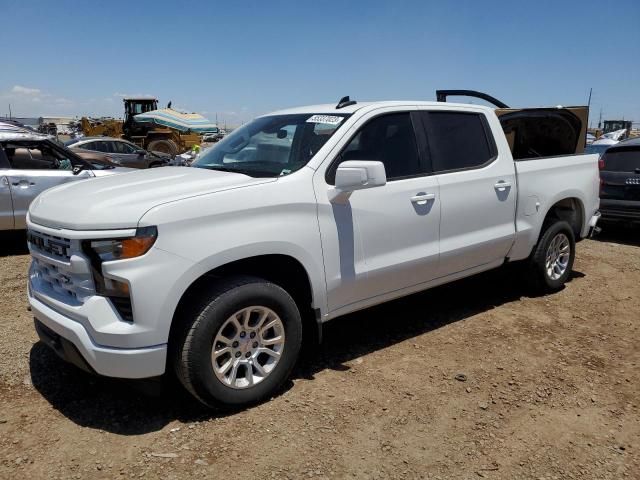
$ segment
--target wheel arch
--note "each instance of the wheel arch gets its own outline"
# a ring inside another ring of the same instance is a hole
[[[538,235],[538,240],[544,232],[544,227],[551,219],[555,219],[567,221],[571,226],[577,243],[582,237],[582,232],[586,223],[584,202],[577,196],[566,196],[556,200],[547,210]]]
[[[312,283],[312,274],[302,261],[292,255],[279,253],[266,253],[231,260],[194,275],[186,289],[182,292],[172,315],[168,341],[170,345],[179,326],[178,318],[191,302],[214,283],[231,276],[244,275],[259,277],[276,284],[284,289],[291,295],[298,306],[303,320],[303,328],[316,342],[321,339],[320,305],[322,301],[322,294]]]

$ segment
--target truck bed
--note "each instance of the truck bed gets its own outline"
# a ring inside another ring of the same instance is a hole
[[[525,159],[514,161],[517,177],[518,196],[515,221],[516,238],[509,255],[509,260],[518,260],[526,258],[537,241],[542,225],[542,221],[551,207],[561,199],[571,198],[578,202],[582,217],[578,219],[581,227],[576,234],[576,241],[587,236],[589,229],[589,219],[598,211],[599,203],[598,154],[580,154],[576,155],[558,156]]]

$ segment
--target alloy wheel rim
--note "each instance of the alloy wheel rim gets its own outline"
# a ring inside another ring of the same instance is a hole
[[[285,335],[284,324],[278,315],[272,310],[263,306],[250,306],[237,311],[226,320],[218,331],[214,339],[211,355],[211,359],[214,372],[219,381],[229,387],[236,389],[243,389],[252,387],[260,383],[271,374],[281,359],[285,344]]]
[[[551,241],[547,250],[545,263],[546,273],[551,280],[558,280],[567,270],[570,258],[571,248],[569,240],[566,234],[562,233],[558,233]]]

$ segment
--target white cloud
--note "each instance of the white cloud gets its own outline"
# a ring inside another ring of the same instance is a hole
[[[12,89],[11,88],[11,93],[22,95],[35,96],[39,96],[43,93],[40,89],[27,87],[19,85],[14,85]]]

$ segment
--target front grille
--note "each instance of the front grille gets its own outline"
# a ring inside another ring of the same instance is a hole
[[[81,254],[78,241],[50,235],[38,231],[28,230],[28,244],[32,258],[32,262],[29,273],[31,290],[37,292],[42,293],[66,304],[75,305],[82,304],[89,296],[96,294],[88,260]]]
[[[70,257],[71,241],[68,239],[39,232],[35,232],[34,230],[29,230],[27,233],[27,238],[30,248],[35,249],[45,254],[50,255],[56,258],[69,261]]]

